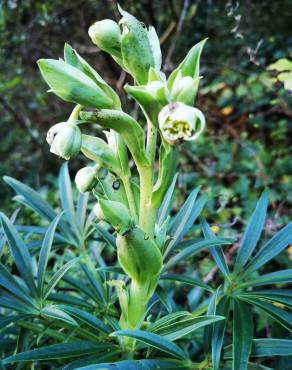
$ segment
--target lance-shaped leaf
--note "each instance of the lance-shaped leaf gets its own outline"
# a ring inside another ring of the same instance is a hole
[[[2,223],[3,229],[5,234],[13,256],[16,265],[19,272],[25,281],[25,282],[30,289],[32,294],[36,295],[37,293],[33,275],[32,260],[26,245],[9,219],[2,213],[0,213],[0,219]]]
[[[240,283],[240,287],[259,286],[275,284],[280,283],[291,283],[292,281],[292,269],[287,269],[285,270],[281,270],[266,274],[258,276],[259,277],[252,278],[252,280],[247,281],[241,284]]]
[[[111,334],[111,336],[124,336],[137,339],[139,341],[145,344],[155,348],[159,350],[170,354],[177,358],[182,359],[186,359],[186,354],[182,350],[182,349],[175,344],[170,341],[162,336],[144,331],[138,330],[121,330]]]
[[[262,195],[258,202],[243,236],[241,244],[239,248],[234,268],[236,272],[245,265],[251,255],[257,244],[260,238],[264,225],[266,217],[268,202],[268,193],[266,190]]]
[[[193,78],[195,78],[199,77],[200,59],[201,54],[204,46],[207,39],[205,39],[200,42],[192,47],[184,59],[179,65],[171,74],[169,77],[168,81],[168,85],[169,89],[171,89],[173,85],[175,79],[179,71],[181,71],[182,75],[182,77],[189,76]]]
[[[276,289],[270,289],[268,290],[254,291],[245,293],[244,295],[242,292],[240,296],[242,296],[247,298],[252,297],[250,298],[255,298],[264,299],[271,302],[271,303],[276,302],[280,304],[288,307],[292,307],[292,290]]]
[[[193,277],[179,274],[165,274],[167,275],[163,275],[159,278],[162,280],[171,280],[187,284],[187,285],[196,286],[206,290],[210,292],[211,292],[215,291],[208,285],[198,279],[194,278]]]
[[[169,215],[171,209],[174,196],[174,192],[176,181],[177,181],[178,173],[176,173],[165,195],[162,203],[158,211],[158,224],[159,226],[163,225]]]
[[[166,146],[161,145],[160,149],[159,162],[159,172],[157,180],[154,186],[151,201],[153,207],[158,208],[175,175],[176,166],[177,158],[177,151],[174,147],[174,149],[170,146],[164,147]]]
[[[116,158],[115,154],[108,144],[103,140],[99,138],[82,134],[82,143],[81,150],[84,155],[88,158],[94,161],[102,166],[107,168],[108,170],[117,174],[120,174],[121,170],[120,166]]]
[[[80,115],[81,119],[87,122],[97,123],[105,128],[112,129],[121,134],[135,161],[138,166],[145,166],[150,165],[146,155],[145,150],[145,137],[144,132],[140,125],[132,117],[125,113],[117,110],[111,110],[103,109],[97,112],[81,112]]]
[[[87,75],[78,69],[66,63],[62,60],[46,59],[41,59],[37,62],[43,77],[54,93],[65,101],[88,107],[101,109],[102,108],[115,108],[114,103],[111,97]]]
[[[235,299],[234,302],[233,332],[233,370],[246,370],[248,365],[248,361],[250,354],[252,345],[253,331],[253,321],[251,312],[250,308],[244,303]]]
[[[141,360],[127,360],[115,362],[107,363],[98,363],[82,367],[78,367],[78,369],[87,370],[154,370],[158,369],[173,370],[190,370],[189,366],[185,365],[185,361],[177,361],[169,359],[162,359],[164,360],[156,359],[143,359]],[[66,367],[64,370],[68,369]]]
[[[66,63],[78,69],[84,73],[94,81],[106,94],[108,96],[113,100],[114,104],[117,109],[121,107],[121,103],[119,97],[115,92],[91,66],[78,54],[76,50],[72,48],[67,42],[64,47],[64,59]]]

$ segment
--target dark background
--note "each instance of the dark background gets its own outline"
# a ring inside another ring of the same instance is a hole
[[[121,1],[120,5],[144,22],[155,26],[161,39],[166,74],[182,59],[192,45],[204,38],[209,37],[202,58],[201,73],[204,77],[196,105],[205,113],[208,127],[200,140],[182,148],[179,168],[181,175],[179,185],[182,197],[198,184],[213,195],[214,201],[210,202],[208,210],[216,222],[236,222],[249,215],[257,197],[266,185],[271,189],[271,228],[277,227],[288,220],[292,202],[292,145],[291,96],[266,68],[280,58],[291,58],[292,47],[291,26],[292,2],[288,0],[270,1],[214,1],[210,0],[152,1]],[[127,78],[109,56],[99,51],[91,42],[87,34],[88,27],[95,21],[105,18],[120,19],[115,1],[70,0],[66,1],[11,0],[1,2],[0,13],[0,176],[9,175],[27,183],[51,197],[56,185],[56,179],[62,160],[51,154],[45,140],[46,132],[50,126],[67,118],[73,106],[46,92],[47,87],[41,78],[35,62],[40,58],[57,58],[62,55],[64,43],[68,42],[105,77],[108,82],[121,93]],[[9,213],[15,206],[11,201],[11,192],[1,178],[0,183],[0,207]],[[80,159],[75,159],[69,163],[73,176],[80,163]],[[128,112],[136,108],[123,96],[123,103],[128,105]]]

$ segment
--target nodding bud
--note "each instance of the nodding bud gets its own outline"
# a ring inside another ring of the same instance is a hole
[[[75,180],[76,185],[79,191],[83,193],[90,191],[94,188],[97,183],[98,179],[97,181],[96,173],[98,169],[98,167],[94,166],[95,167],[89,166],[81,169],[76,173]]]
[[[71,158],[72,156],[76,155],[80,152],[82,140],[82,136],[81,132],[79,128],[76,124],[67,122],[62,122],[55,125],[48,131],[47,136],[47,142],[51,145],[50,151],[55,154],[67,160]]]
[[[123,204],[119,202],[115,201],[101,199],[99,202],[100,207],[104,216],[105,221],[106,221],[111,224],[113,228],[117,230],[118,232],[123,233],[130,229],[132,226],[132,221],[128,208]]]
[[[99,203],[96,203],[93,208],[93,212],[98,219],[101,220],[105,220],[105,217],[103,212]]]
[[[121,57],[121,33],[119,25],[111,19],[106,19],[96,22],[89,28],[88,33],[94,44],[102,50],[107,52],[117,57]]]
[[[158,117],[159,123],[159,127],[164,138],[171,144],[179,143],[183,141],[192,141],[198,138],[204,129],[205,125],[205,118],[202,112],[198,109],[187,105],[183,103],[171,103],[164,107],[160,112]]]

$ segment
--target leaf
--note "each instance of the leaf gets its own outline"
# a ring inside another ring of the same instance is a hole
[[[218,370],[219,369],[221,354],[223,343],[226,328],[226,324],[228,319],[230,307],[230,301],[229,297],[225,296],[223,296],[217,305],[216,310],[216,315],[224,316],[225,320],[214,324],[214,329],[212,339],[212,362],[214,369],[214,370]]]
[[[213,238],[213,239],[204,240],[198,241],[194,241],[190,242],[190,245],[182,249],[167,262],[163,270],[167,270],[171,268],[181,261],[186,259],[188,257],[193,256],[201,251],[206,248],[210,248],[211,247],[224,245],[233,243],[230,240],[226,239]]]
[[[240,287],[259,286],[275,284],[280,283],[291,283],[292,281],[292,269],[287,269],[285,270],[281,270],[266,274],[256,277],[249,281],[240,284]]]
[[[42,310],[40,312],[43,316],[48,317],[53,319],[58,320],[65,322],[70,325],[74,326],[78,326],[77,322],[70,316],[65,312],[58,307],[57,306],[49,305],[42,308]]]
[[[6,239],[5,234],[0,232],[0,258],[5,244],[6,243]],[[10,218],[11,223],[14,224],[18,214],[20,210],[20,208],[17,208],[13,213]]]
[[[104,370],[154,370],[158,369],[175,370],[188,370],[189,368],[188,366],[184,365],[184,363],[172,360],[158,360],[152,359],[146,360],[130,360],[122,361],[111,363],[100,363],[87,366],[78,368],[84,370],[99,370],[97,369]]]
[[[66,213],[65,214],[67,219],[69,223],[74,229],[78,236],[78,231],[76,223],[76,217],[73,198],[71,180],[69,174],[68,167],[68,163],[64,162],[61,168],[58,179],[59,184],[59,188],[60,198],[62,206]]]
[[[58,283],[71,267],[78,261],[79,261],[79,258],[75,258],[64,265],[56,272],[50,280],[45,290],[44,295],[44,299],[48,298],[47,297]]]
[[[0,213],[0,218],[2,222],[3,229],[5,234],[13,256],[16,265],[19,272],[23,278],[33,294],[36,295],[36,287],[33,276],[32,272],[33,270],[31,257],[28,251],[27,247],[21,238],[13,225],[9,219],[2,213]]]
[[[161,205],[158,211],[158,225],[161,226],[167,218],[170,212],[171,207],[174,194],[175,185],[177,180],[178,174],[179,173],[176,173],[165,195]]]
[[[170,341],[159,335],[139,330],[122,330],[111,333],[110,336],[124,336],[134,338],[142,342],[163,352],[169,353],[175,357],[182,359],[186,359],[186,354],[176,345]]]
[[[211,346],[214,329],[214,324],[207,326],[204,330],[204,350],[206,354],[212,353],[211,352]],[[208,316],[217,314],[216,313],[216,308],[218,296],[221,287],[219,286],[216,290],[211,297],[206,315]]]
[[[189,230],[197,218],[200,214],[204,206],[207,201],[207,195],[204,195],[196,201],[196,197],[200,189],[199,187],[192,192],[184,204],[175,218],[169,233],[171,240],[166,249],[164,256],[167,256],[171,251],[182,239]]]
[[[218,267],[225,277],[228,279],[230,274],[228,266],[223,252],[221,247],[219,246],[213,246],[215,247],[210,247],[210,251]],[[203,230],[204,235],[207,240],[214,239],[215,237],[210,227],[204,218],[203,220],[202,218],[201,223]]]
[[[233,329],[233,370],[246,370],[248,366],[248,361],[250,354],[252,345],[253,331],[253,320],[250,308],[246,306],[243,302],[234,299],[234,306]]]
[[[240,295],[239,298],[244,301],[248,303],[256,306],[263,310],[270,316],[288,330],[292,332],[292,313],[283,310],[274,306],[274,305],[258,299],[259,298],[253,298],[249,296],[245,295]]]
[[[243,273],[244,276],[249,275],[281,252],[290,244],[292,243],[292,222],[291,222],[283,228],[278,232],[277,232],[275,236],[265,244],[261,248],[253,259],[249,263]]]
[[[81,263],[81,267],[87,278],[89,282],[93,292],[97,299],[101,301],[103,303],[101,304],[106,304],[106,300],[104,290],[104,288],[98,272],[96,271],[93,272],[90,268],[85,265],[86,264]]]
[[[266,290],[258,291],[248,292],[244,294],[241,294],[241,296],[246,296],[247,299],[249,297],[254,298],[258,298],[267,300],[273,302],[277,302],[286,306],[290,306],[292,309],[292,290],[275,289],[273,290]]]
[[[85,223],[87,207],[88,206],[89,192],[83,193],[78,192],[77,211],[77,221],[79,226],[81,230],[83,230]]]
[[[0,331],[10,326],[12,325],[10,324],[15,324],[20,320],[26,319],[30,316],[26,314],[22,314],[20,315],[16,315],[4,317],[0,317]]]
[[[62,60],[46,59],[39,59],[37,63],[44,79],[54,93],[65,101],[81,105],[86,107],[99,109],[106,108],[114,108],[114,103],[110,97],[90,78],[84,73],[78,69],[66,63]]]
[[[10,356],[4,359],[3,362],[5,364],[9,364],[15,362],[25,361],[48,360],[75,357],[95,353],[99,351],[103,351],[108,348],[108,344],[97,343],[88,341],[75,341],[71,343],[64,343],[51,345],[27,351]]]
[[[99,319],[90,313],[81,309],[70,306],[62,306],[62,309],[75,317],[84,323],[92,327],[93,328],[98,330],[106,334],[110,334],[110,329]]]
[[[214,292],[214,289],[212,288],[208,285],[198,279],[188,276],[184,275],[174,274],[165,274],[167,275],[163,275],[159,278],[162,280],[173,280],[179,282],[180,282],[193,286],[197,286],[210,292]]]
[[[267,339],[253,339],[252,344],[251,357],[265,357],[270,358],[274,356],[292,356],[292,340],[284,339],[269,338]],[[232,358],[232,345],[230,345],[224,348],[224,358],[227,359]]]
[[[45,275],[48,261],[52,245],[54,239],[55,231],[59,221],[63,214],[62,212],[60,215],[56,216],[48,228],[42,243],[42,246],[40,252],[38,264],[37,280],[38,290],[39,290],[41,297],[43,292],[43,287],[45,280]]]
[[[98,233],[102,238],[105,241],[115,249],[116,249],[116,241],[115,237],[111,234],[104,228],[97,224],[95,227]]]
[[[155,330],[155,334],[156,333],[171,341],[177,340],[190,334],[194,331],[202,327],[209,325],[213,323],[225,319],[221,316],[210,315],[212,316],[196,316],[191,314],[184,318],[177,319],[177,321],[159,328]]]
[[[265,223],[267,211],[268,203],[268,191],[264,191],[259,200],[254,211],[245,231],[242,240],[241,244],[238,251],[237,257],[234,268],[236,272],[245,265],[255,248],[260,238]]]
[[[25,290],[23,286],[19,284],[19,283],[14,277],[6,268],[5,266],[0,263],[0,286],[9,291],[12,295],[16,296],[19,300],[24,302],[30,306],[35,308],[34,302],[28,294],[27,290]]]

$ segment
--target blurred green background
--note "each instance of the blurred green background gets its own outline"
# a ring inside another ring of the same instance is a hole
[[[196,185],[202,184],[204,190],[212,194],[213,200],[209,202],[207,212],[214,223],[241,225],[243,219],[249,216],[260,192],[267,186],[271,189],[271,208],[269,224],[270,231],[287,222],[292,204],[292,145],[291,94],[283,85],[275,72],[268,71],[268,66],[282,58],[291,58],[292,48],[291,21],[292,2],[288,0],[264,1],[160,0],[119,1],[120,5],[144,22],[155,26],[161,39],[163,55],[165,62],[164,69],[167,74],[184,56],[191,46],[205,37],[209,38],[202,56],[201,73],[203,77],[196,105],[206,114],[207,128],[202,138],[198,141],[182,147],[180,156],[179,201]],[[115,1],[97,0],[43,1],[33,0],[11,0],[0,2],[0,157],[0,196],[1,210],[11,213],[15,206],[11,201],[12,193],[2,180],[2,175],[10,175],[45,193],[50,199],[55,199],[56,179],[62,160],[50,154],[45,140],[46,132],[50,126],[67,118],[72,106],[49,94],[37,68],[36,61],[40,58],[56,58],[62,55],[64,43],[68,42],[103,75],[113,87],[123,94],[122,87],[127,78],[109,56],[99,51],[91,42],[87,34],[88,27],[95,21],[105,18],[120,19]],[[136,106],[124,96],[122,101],[129,111],[136,112]],[[69,163],[73,175],[80,164],[80,159],[75,159]]]

